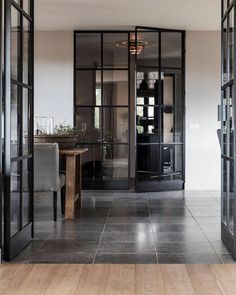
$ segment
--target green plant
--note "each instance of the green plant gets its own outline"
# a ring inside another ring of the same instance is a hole
[[[78,135],[82,132],[79,128],[70,126],[71,125],[66,125],[60,124],[56,126],[53,134],[51,135],[57,135],[61,136],[66,135],[76,135],[74,136]]]

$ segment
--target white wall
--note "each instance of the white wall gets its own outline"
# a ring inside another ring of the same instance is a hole
[[[217,106],[220,102],[220,41],[221,39],[220,32],[212,31],[188,31],[186,38],[186,125],[187,129],[186,134],[186,189],[201,189],[212,190],[220,188],[220,148],[217,136],[216,131],[220,126],[217,120]]]
[[[216,131],[219,126],[217,122],[217,105],[220,101],[220,33],[213,31],[188,31],[186,38],[186,134],[186,189],[203,190],[201,189],[212,190],[219,189],[220,185],[220,150],[218,141]],[[51,116],[55,117],[56,124],[64,121],[72,125],[73,121],[73,32],[44,31],[46,32],[36,32],[35,39],[35,115],[42,116]]]
[[[73,124],[73,32],[59,31],[48,32],[36,32],[35,35],[35,116],[47,116],[55,118],[55,124],[65,122],[68,124]]]

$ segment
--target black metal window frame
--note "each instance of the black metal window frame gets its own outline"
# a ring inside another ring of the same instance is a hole
[[[34,20],[34,0],[29,0],[30,9],[27,13],[24,9],[24,0],[17,2],[13,0],[9,1],[5,0],[4,47],[4,123],[4,159],[3,163],[4,185],[4,259],[9,260],[13,258],[26,244],[30,242],[33,235],[34,212],[33,203],[33,135],[34,93]],[[20,205],[19,227],[16,234],[11,235],[11,229],[11,165],[16,162],[20,163]],[[17,87],[17,93],[19,100],[19,108],[18,112],[19,116],[19,132],[20,136],[19,145],[19,156],[11,158],[11,106],[12,92],[11,90],[13,85]],[[16,10],[20,17],[19,36],[20,45],[17,57],[19,64],[17,79],[12,79],[11,63],[12,65],[11,54],[11,37],[12,7]],[[22,221],[23,211],[23,166],[22,161],[27,161],[28,169],[29,193],[29,199],[30,205],[29,209],[28,224],[24,225]],[[29,28],[28,59],[28,83],[24,83],[23,76],[24,34],[24,20],[28,21]],[[23,91],[27,90],[27,107],[29,112],[26,116],[28,128],[28,154],[24,156],[23,149]]]
[[[78,109],[89,108],[93,109],[97,108],[101,110],[101,119],[102,117],[101,127],[103,130],[103,111],[108,108],[112,109],[127,108],[128,114],[128,127],[130,124],[130,47],[129,43],[130,39],[130,34],[135,32],[125,30],[75,30],[74,33],[74,126],[76,126],[76,114]],[[101,105],[92,104],[88,105],[76,105],[76,71],[84,71],[89,71],[87,70],[95,71],[97,70],[101,72],[101,99],[102,97]],[[126,105],[113,105],[103,104],[103,76],[105,71],[127,71],[128,81],[128,100]],[[77,34],[100,34],[101,38],[101,48],[100,46],[101,54],[100,58],[101,60],[101,65],[98,67],[77,67],[76,64],[77,57],[76,50],[76,38]],[[104,34],[127,34],[128,45],[127,48],[127,55],[128,59],[127,63],[127,67],[108,67],[103,65],[104,57],[104,40],[103,38]],[[101,182],[101,186],[95,186],[95,188],[102,189],[100,188],[114,189],[129,189],[130,169],[130,128],[128,128],[128,143],[113,143],[112,146],[124,146],[128,147],[128,174],[127,181],[121,180],[104,181],[104,186]],[[93,142],[84,142],[81,146],[99,146],[103,152],[103,147],[107,145],[103,141],[103,131],[101,131],[101,137],[100,139],[101,143]]]

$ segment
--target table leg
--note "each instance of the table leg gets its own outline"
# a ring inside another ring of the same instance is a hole
[[[74,218],[75,204],[76,178],[76,157],[74,156],[67,156],[66,159],[66,191],[65,210],[65,218],[68,219],[72,219]]]
[[[77,204],[76,204],[78,208],[81,208],[82,204],[82,198],[81,194],[82,184],[82,170],[81,163],[82,165],[81,158],[82,155],[78,155],[77,157],[76,164],[76,172],[77,170],[76,177],[76,192],[78,195],[78,200]]]

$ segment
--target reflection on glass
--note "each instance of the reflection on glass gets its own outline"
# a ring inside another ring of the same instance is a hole
[[[97,180],[102,178],[102,151],[101,146],[97,145],[87,145],[88,151],[82,158],[82,165],[83,183],[86,187],[86,182],[88,181],[92,181]]]
[[[166,143],[182,143],[183,139],[182,137],[183,121],[183,112],[181,108],[165,107],[162,108],[163,116],[163,142]]]
[[[104,33],[103,36],[103,66],[109,68],[128,68],[128,33]]]
[[[107,70],[103,72],[103,105],[128,105],[128,99],[129,95],[128,86],[128,71],[115,70],[111,71]]]
[[[228,82],[228,68],[227,64],[228,56],[227,37],[228,36],[227,25],[227,18],[226,18],[223,24],[223,41],[222,39],[223,45],[223,71],[222,84],[224,84]]]
[[[101,140],[101,108],[97,107],[93,108],[93,107],[89,108],[85,107],[80,107],[82,108],[77,108],[76,113],[76,123],[78,128],[80,128],[83,134],[82,139],[81,137],[80,143],[93,143],[100,142]]]
[[[182,178],[182,162],[183,154],[182,156],[183,150],[182,145],[164,145],[166,146],[162,146],[162,174],[163,180],[183,179]]]
[[[115,107],[117,108],[111,107],[104,107],[103,110],[103,142],[108,143],[128,143],[129,130],[129,126],[128,121],[129,120],[128,109],[127,107]]]
[[[228,188],[228,161],[222,159],[222,169],[223,167],[222,175],[222,196],[223,200],[222,204],[223,208],[222,207],[223,213],[222,220],[226,226],[227,224],[227,214],[228,208],[227,204],[228,192],[227,186]]]
[[[101,34],[99,33],[77,33],[76,36],[76,67],[79,68],[96,68],[101,67]]]
[[[169,70],[164,70],[163,94],[163,100],[162,104],[167,105],[183,106],[183,101],[184,103],[183,96],[183,81],[182,70],[171,70],[167,69]]]
[[[91,70],[77,70],[76,73],[76,104],[77,106],[82,105],[86,105],[88,106],[92,105],[99,106],[101,105],[101,71]]]
[[[20,61],[19,63],[20,49],[20,14],[12,5],[11,12],[11,70],[12,78],[16,80],[19,80],[21,74]]]
[[[30,186],[30,181],[29,176],[30,178],[29,171],[29,165],[28,161],[30,160],[23,160],[22,163],[23,170],[22,173],[22,182],[23,186],[22,201],[22,217],[23,227],[30,223],[30,189],[29,184]]]
[[[23,0],[23,8],[26,13],[30,14],[31,10],[31,1],[33,0]]]
[[[164,67],[171,67],[176,68],[174,67],[181,68],[182,66],[182,33],[176,32],[162,32],[161,35],[161,66]]]
[[[140,66],[150,66],[154,67],[154,66],[158,67],[159,65],[159,58],[158,54],[159,50],[158,51],[159,45],[159,32],[141,31],[139,31],[137,36],[137,40],[139,41],[143,41],[147,43],[142,50],[137,56],[137,64]],[[135,34],[131,34],[131,39],[135,40]]]
[[[28,84],[32,83],[31,82],[30,75],[31,75],[29,65],[30,67],[30,35],[31,37],[30,28],[30,24],[28,20],[24,17],[23,20],[23,32],[24,30],[23,37],[23,83]]]
[[[20,140],[20,130],[19,115],[20,101],[19,97],[20,93],[20,89],[16,85],[12,84],[11,93],[11,158],[17,157],[20,156],[19,146]]]
[[[174,92],[175,94],[174,87],[175,84],[174,75],[165,75],[164,80],[163,86],[164,88],[163,92],[164,98],[164,105],[173,105],[174,103]]]
[[[11,237],[18,233],[20,229],[20,202],[21,188],[21,184],[20,179],[21,171],[20,162],[13,162],[11,165],[11,214]]]
[[[137,165],[137,177],[139,181],[146,180],[153,181],[157,181],[159,178],[159,162],[160,156],[159,158],[160,153],[159,149],[159,145],[147,145],[141,146],[143,145],[138,145],[137,148],[137,160],[138,158]]]
[[[128,156],[129,154],[128,149],[128,145],[110,145],[108,144],[103,146],[103,180],[127,180],[128,176]]]
[[[229,68],[230,80],[234,79],[234,36],[235,32],[234,23],[234,9],[235,8],[231,9],[229,16],[229,28],[228,37],[229,55]]]
[[[229,180],[229,228],[232,234],[234,235],[234,201],[235,197],[234,194],[234,165],[233,161],[230,161],[229,166],[230,171],[229,172],[230,179]]]
[[[23,109],[22,119],[23,133],[23,140],[22,138],[23,146],[23,155],[27,155],[31,152],[29,150],[30,144],[29,139],[30,141],[29,135],[30,137],[30,126],[29,122],[30,118],[29,101],[29,93],[27,89],[23,89],[22,110]]]

